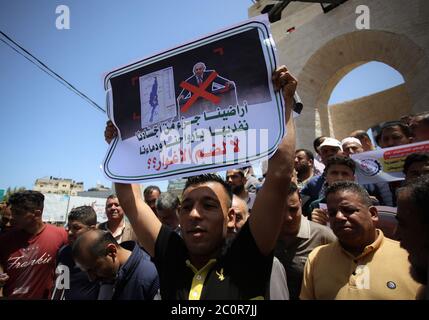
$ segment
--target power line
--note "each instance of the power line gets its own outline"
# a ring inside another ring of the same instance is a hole
[[[85,100],[98,110],[106,114],[106,111],[90,98],[61,76],[32,54],[27,50],[17,43],[6,34],[0,30],[0,34],[4,36],[8,40],[21,50],[21,51],[18,50],[6,41],[0,38],[0,40],[8,46],[13,50],[22,56],[40,69],[51,77],[59,82],[64,86]],[[30,59],[28,56],[29,56],[35,60]],[[24,51],[27,55],[23,54]]]
[[[39,65],[37,64],[32,60],[21,52],[9,44],[9,43],[2,39],[0,39],[0,41],[1,41],[11,48],[13,50],[32,63],[38,68],[42,71],[44,72],[55,80],[57,80],[57,81],[59,80],[55,77],[45,69]],[[72,89],[65,84],[61,82],[61,84],[65,85],[68,89]],[[79,93],[76,94],[80,95]]]

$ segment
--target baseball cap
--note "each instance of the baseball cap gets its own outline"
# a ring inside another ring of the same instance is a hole
[[[322,147],[327,146],[336,147],[340,149],[342,152],[342,146],[341,142],[336,139],[328,137],[322,142],[318,149],[320,150]]]

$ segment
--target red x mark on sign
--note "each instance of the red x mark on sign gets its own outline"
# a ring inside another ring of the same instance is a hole
[[[180,87],[181,87],[193,93],[191,97],[181,109],[181,112],[186,112],[199,97],[205,98],[215,104],[220,103],[220,98],[213,94],[206,91],[205,90],[213,81],[218,75],[214,70],[205,81],[201,83],[199,87],[192,85],[184,81],[180,82]]]

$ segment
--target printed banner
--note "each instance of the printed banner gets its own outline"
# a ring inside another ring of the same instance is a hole
[[[283,99],[279,93],[274,92],[271,77],[277,65],[276,49],[270,32],[268,18],[264,15],[247,21],[241,24],[177,47],[108,73],[105,78],[108,115],[118,130],[118,137],[112,141],[103,164],[105,174],[108,179],[119,182],[137,182],[177,178],[242,166],[246,163],[267,159],[273,154],[285,133]]]
[[[384,182],[389,182],[404,179],[404,175],[402,172],[405,159],[410,153],[422,153],[429,152],[429,141],[382,149],[351,155],[351,158],[356,162],[356,173],[359,184],[366,184]]]
[[[48,222],[62,222],[66,223],[67,217],[69,212],[74,208],[85,205],[92,206],[97,214],[97,223],[103,222],[107,220],[107,217],[105,213],[105,208],[106,198],[84,197],[52,194],[48,194],[44,194],[45,197],[43,215],[43,221]]]
[[[66,195],[50,194],[45,193],[44,196],[45,197],[42,217],[43,221],[48,222],[65,222],[66,220],[68,205],[71,196]]]
[[[81,206],[85,206],[84,205],[93,207],[97,215],[97,223],[101,223],[107,221],[107,217],[105,213],[106,198],[85,197],[77,196],[71,196],[70,199],[68,211],[69,212],[74,208]]]

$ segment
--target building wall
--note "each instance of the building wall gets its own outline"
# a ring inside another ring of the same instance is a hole
[[[405,115],[411,113],[411,102],[407,94],[405,85],[400,85],[393,88],[371,95],[357,99],[329,106],[330,114],[332,119],[333,135],[340,140],[348,136],[352,131],[360,129],[366,130],[369,127],[376,125],[381,122],[386,121],[396,120]]]
[[[72,195],[77,195],[77,193],[84,190],[83,183],[77,183],[70,179],[52,178],[45,178],[37,179],[34,185],[34,190],[43,193],[63,194]]]
[[[105,190],[103,191],[81,191],[77,192],[77,196],[84,197],[90,197],[108,199],[106,198],[112,194],[112,191],[110,190]]]
[[[383,62],[400,72],[405,79],[404,94],[408,96],[412,112],[421,112],[429,109],[429,91],[426,87],[429,80],[429,1],[423,0],[349,0],[326,14],[322,10],[320,4],[312,4],[297,2],[290,3],[283,12],[281,20],[271,24],[272,32],[277,46],[280,64],[285,64],[299,80],[298,92],[304,104],[302,115],[297,120],[297,146],[311,148],[314,136],[334,134],[334,127],[342,132],[341,123],[337,123],[327,106],[330,95],[337,84],[348,72],[360,65],[372,61]],[[370,10],[370,30],[360,30],[356,29],[356,8],[360,5],[367,5]],[[261,0],[249,9],[249,16],[257,15],[270,0]],[[383,110],[378,110],[385,119],[389,118],[389,114]],[[296,31],[289,33],[285,32],[291,27],[295,27]],[[370,117],[375,110],[370,109],[365,116]]]

